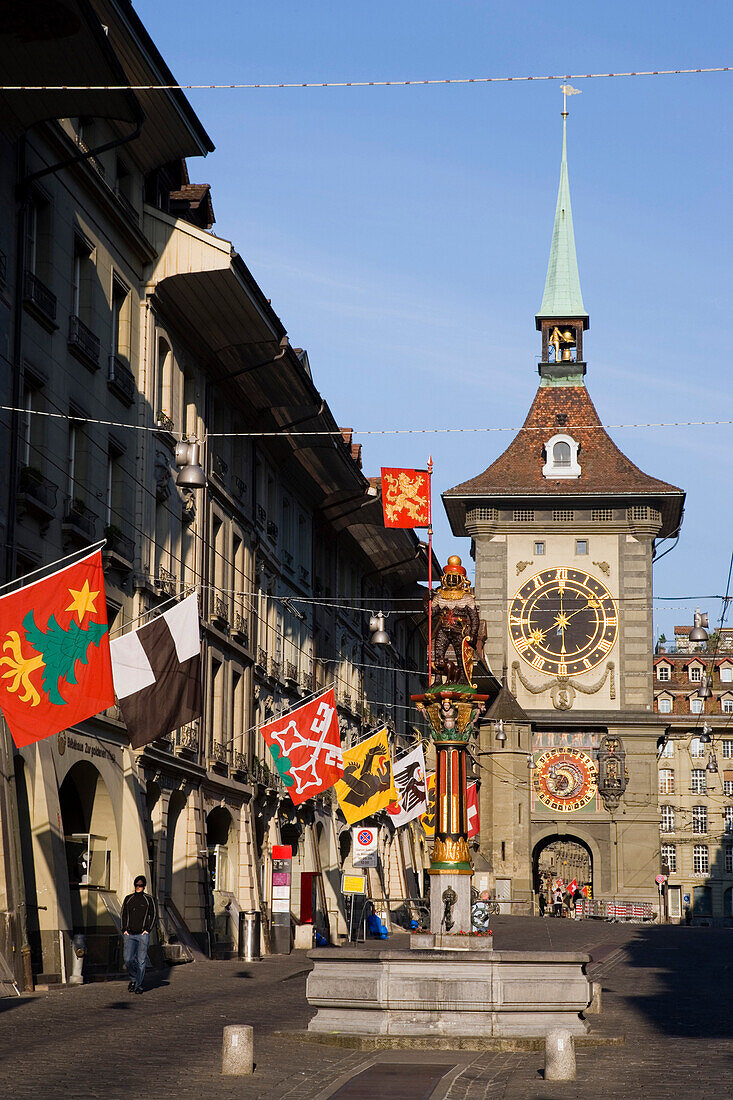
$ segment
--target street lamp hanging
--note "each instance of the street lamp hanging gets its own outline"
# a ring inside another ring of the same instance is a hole
[[[369,622],[369,629],[371,633],[370,640],[371,644],[385,646],[390,644],[390,639],[385,628],[385,616],[381,610],[375,615],[371,616]]]
[[[197,440],[193,439],[189,441],[182,441],[176,444],[175,451],[175,464],[180,469],[175,480],[178,487],[191,489],[199,489],[207,487],[206,476],[200,464],[200,445]]]
[[[697,607],[694,613],[694,624],[688,635],[689,642],[706,642],[709,637],[705,628],[709,625],[707,613],[703,613]]]

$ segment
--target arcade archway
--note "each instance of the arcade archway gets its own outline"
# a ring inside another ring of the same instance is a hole
[[[575,879],[579,888],[585,886],[589,887],[589,896],[593,898],[593,856],[590,846],[580,838],[571,834],[555,834],[541,839],[535,846],[533,852],[533,888],[536,894],[544,893],[546,898],[550,897],[552,885],[559,879],[566,886]]]

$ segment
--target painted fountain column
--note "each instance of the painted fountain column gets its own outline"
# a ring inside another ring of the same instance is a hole
[[[466,750],[476,719],[484,710],[488,696],[478,694],[471,679],[475,654],[480,645],[482,631],[475,599],[460,558],[452,555],[448,560],[439,588],[431,595],[430,610],[433,628],[430,683],[424,694],[411,696],[417,707],[429,720],[436,752],[436,813],[435,836],[429,872],[430,884],[431,933],[468,932],[471,928],[471,884],[473,871],[467,837]]]

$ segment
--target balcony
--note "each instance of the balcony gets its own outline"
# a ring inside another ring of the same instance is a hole
[[[309,693],[313,691],[314,685],[314,681],[312,673],[303,673],[301,680],[302,686],[304,690]]]
[[[157,586],[161,593],[170,596],[175,596],[178,592],[178,582],[176,577],[163,567],[158,567]]]
[[[137,396],[137,386],[133,373],[119,357],[113,354],[109,356],[108,371],[108,387],[123,403],[129,407],[133,405]]]
[[[229,625],[229,610],[228,603],[221,595],[215,595],[211,612],[211,622],[221,630],[227,630]]]
[[[281,663],[278,659],[270,658],[269,665],[269,675],[275,679],[279,679],[281,671]]]
[[[77,316],[71,315],[69,319],[69,328],[67,344],[72,355],[91,371],[99,370],[100,353],[101,347],[99,339]]]
[[[284,566],[292,573],[294,567],[294,563],[293,554],[287,551],[282,551],[282,558]]]
[[[266,670],[268,661],[267,651],[262,647],[258,647],[257,652],[257,665],[264,670]]]
[[[248,768],[247,759],[245,754],[237,751],[233,753],[233,770],[246,780],[248,773]]]
[[[108,564],[121,567],[128,572],[132,570],[134,563],[135,544],[133,540],[125,535],[119,526],[111,524],[104,527],[106,543],[103,554]]]
[[[262,505],[258,504],[256,507],[256,521],[258,526],[264,528],[266,524],[266,512]]]
[[[290,661],[285,662],[285,679],[294,683],[297,683],[298,679],[298,670],[297,665]]]
[[[49,331],[53,331],[58,328],[56,321],[57,299],[50,289],[30,270],[26,270],[24,274],[23,299],[25,308]]]
[[[30,466],[25,466],[20,469],[18,479],[18,491],[16,501],[18,516],[22,517],[26,513],[34,515],[40,522],[41,534],[44,534],[55,514],[57,499],[58,487],[43,475],[37,468]]]
[[[299,573],[300,573],[300,579],[302,584],[307,585],[310,579],[310,573],[308,569],[301,565]]]
[[[240,499],[245,500],[247,496],[248,488],[246,483],[240,477],[235,475],[232,479],[235,493]]]
[[[211,460],[211,473],[223,487],[227,487],[229,466],[223,458],[218,454],[214,453]]]
[[[229,748],[220,742],[212,741],[208,754],[209,766],[214,767],[227,767],[229,763],[229,758],[230,752]]]
[[[270,540],[273,544],[277,544],[278,534],[278,528],[277,524],[270,520],[267,524],[267,535]]]
[[[232,633],[236,640],[243,646],[248,647],[249,643],[248,628],[248,623],[246,615],[243,611],[235,611],[233,619],[233,624]]]
[[[0,249],[0,284],[5,285],[7,278],[7,258],[5,253]]]
[[[175,738],[175,744],[177,751],[189,754],[196,755],[198,751],[199,740],[197,728],[191,724],[180,728],[176,731]]]
[[[96,541],[96,525],[98,516],[86,506],[84,502],[79,499],[67,500],[62,521],[62,535],[71,541],[75,541],[82,544]]]

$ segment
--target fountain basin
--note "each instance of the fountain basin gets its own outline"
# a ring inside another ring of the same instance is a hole
[[[563,1027],[575,1035],[586,1035],[590,1025],[580,1015],[591,1002],[591,984],[584,971],[591,958],[585,953],[417,949],[409,951],[382,951],[367,955],[358,949],[316,950],[308,954],[314,965],[306,983],[307,1002],[318,1010],[308,1026],[309,1031],[352,1035],[542,1037],[552,1028]]]

